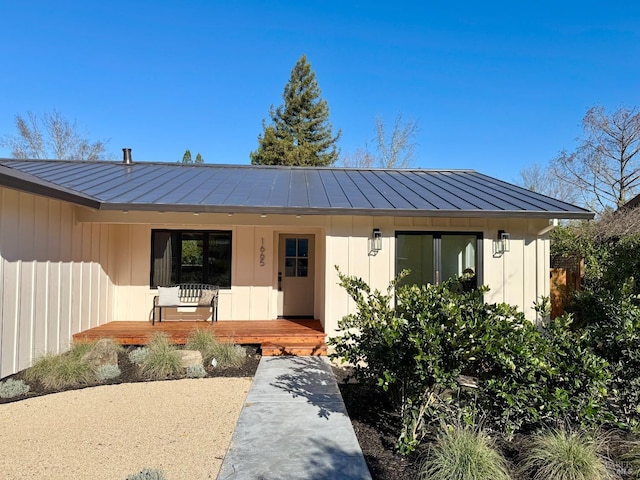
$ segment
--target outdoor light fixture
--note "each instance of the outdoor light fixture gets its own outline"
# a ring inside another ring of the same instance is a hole
[[[370,253],[375,255],[382,250],[382,236],[379,228],[374,228],[372,232],[372,236],[370,240]]]
[[[504,230],[498,230],[497,240],[495,244],[495,254],[498,255],[502,255],[502,254],[510,251],[510,234],[505,232]]]

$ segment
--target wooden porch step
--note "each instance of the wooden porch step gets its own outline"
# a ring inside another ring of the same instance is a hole
[[[323,341],[318,342],[300,341],[287,343],[279,342],[265,342],[261,344],[262,356],[281,356],[285,355],[304,356],[327,356],[327,344]]]

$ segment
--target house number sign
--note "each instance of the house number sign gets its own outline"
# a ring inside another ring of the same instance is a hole
[[[261,243],[259,259],[260,259],[260,266],[263,267],[265,266],[265,252],[266,250],[264,246],[264,238],[261,238]]]

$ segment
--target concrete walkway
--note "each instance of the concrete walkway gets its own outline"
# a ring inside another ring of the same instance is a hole
[[[236,427],[229,450],[224,460],[217,480],[372,480],[346,410],[328,359],[324,357],[262,357]]]

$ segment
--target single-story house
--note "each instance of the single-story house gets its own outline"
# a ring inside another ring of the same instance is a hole
[[[339,320],[355,308],[339,284],[335,265],[345,274],[359,276],[375,288],[384,289],[400,270],[410,268],[412,282],[438,282],[471,268],[479,284],[489,285],[488,301],[515,304],[534,320],[533,302],[549,292],[549,232],[558,219],[592,219],[592,212],[470,170],[406,170],[286,167],[134,162],[126,154],[123,162],[0,159],[0,378],[28,367],[38,354],[66,350],[74,333],[115,320],[149,321],[158,286],[195,281],[220,285],[218,321],[312,317],[320,321],[329,337],[335,334]]]

